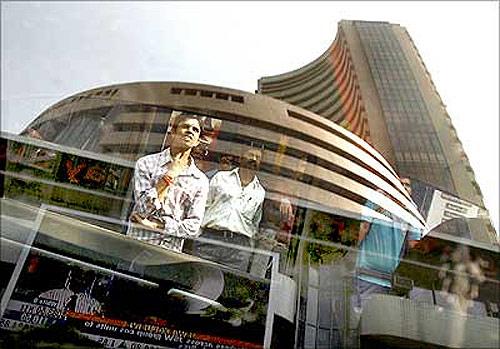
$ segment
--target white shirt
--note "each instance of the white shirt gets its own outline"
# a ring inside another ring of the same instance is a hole
[[[168,236],[183,237],[195,237],[199,235],[199,230],[205,210],[205,205],[208,192],[208,179],[196,166],[192,157],[190,161],[190,165],[174,179],[172,184],[168,188],[167,194],[163,203],[159,200],[156,188],[157,183],[168,172],[168,163],[172,162],[170,148],[159,153],[145,156],[137,160],[134,175],[134,195],[136,203],[133,211],[146,215],[152,216],[164,224],[163,233],[137,228],[130,228],[127,234],[163,247],[181,251],[183,240],[173,239]]]
[[[242,234],[252,239],[257,232],[262,215],[262,206],[265,196],[265,192],[256,175],[249,184],[243,187],[240,180],[238,167],[230,171],[221,171],[215,174],[210,183],[205,215],[202,226],[205,227],[220,230],[226,230]]]

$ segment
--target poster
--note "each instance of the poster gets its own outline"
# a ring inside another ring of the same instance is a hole
[[[234,305],[230,310],[221,313],[210,307],[190,314],[186,312],[187,307],[186,300],[175,296],[168,298],[168,292],[160,288],[141,284],[125,278],[47,256],[42,253],[30,251],[0,323],[2,329],[18,330],[33,326],[67,325],[75,328],[83,334],[109,347],[142,348],[261,348],[264,334],[264,319],[258,317],[256,299]],[[241,292],[248,297],[268,294],[267,287],[248,280],[246,285],[234,285],[242,281],[235,277],[225,285],[230,288],[222,296],[226,304],[238,302],[237,292]]]
[[[53,214],[40,214],[38,219],[40,223],[34,233],[33,243],[27,242],[17,264],[7,290],[2,299],[4,311],[0,320],[0,328],[10,330],[20,330],[35,326],[63,325],[76,329],[82,334],[110,348],[262,348],[266,331],[270,292],[270,281],[225,269],[218,270],[217,265],[185,258],[186,262],[158,264],[147,259],[157,259],[158,255],[143,255],[140,260],[135,258],[133,265],[108,264],[114,257],[103,257],[113,245],[115,253],[126,259],[125,252],[137,249],[144,244],[119,235],[84,232],[85,239],[70,240],[71,231],[76,234],[76,228],[66,227],[67,235],[47,232],[47,228],[64,225],[67,219],[56,221]],[[204,278],[220,278],[221,293],[211,303],[199,301]],[[71,241],[80,241],[79,249],[80,257],[75,256]],[[172,253],[158,248],[157,254],[165,253],[165,259],[176,257]],[[101,251],[101,257],[90,260],[89,256],[95,255],[95,247]],[[101,243],[91,246],[90,241],[101,239]],[[212,266],[212,277],[207,266]]]
[[[471,203],[451,195],[438,190],[435,190],[433,194],[428,214],[426,219],[430,231],[441,223],[454,218],[472,218],[483,217],[485,214],[485,210]]]

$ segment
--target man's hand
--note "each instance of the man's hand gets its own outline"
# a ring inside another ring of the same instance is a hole
[[[158,199],[163,203],[167,194],[169,186],[173,183],[174,179],[174,178],[167,173],[167,174],[160,179],[156,187],[158,195]]]
[[[150,229],[156,230],[157,229],[161,229],[163,228],[159,223],[148,220],[150,219],[144,218],[139,214],[137,213],[133,213],[130,217],[130,221],[135,222],[133,223],[138,223],[145,226]]]
[[[160,229],[162,228],[159,224],[149,220],[146,218],[144,219],[142,219],[140,223],[145,226],[151,229]]]
[[[292,218],[293,220],[293,209],[290,200],[286,198],[281,198],[280,207],[279,207],[282,220],[282,221],[289,222]]]
[[[169,165],[167,173],[159,180],[156,187],[158,195],[160,202],[164,202],[166,196],[168,191],[169,186],[173,183],[176,177],[186,168],[188,164],[188,160],[183,157],[175,157]]]

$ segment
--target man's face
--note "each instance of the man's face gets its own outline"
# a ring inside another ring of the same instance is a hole
[[[240,167],[246,168],[257,171],[260,167],[261,157],[262,159],[262,154],[260,150],[258,149],[253,148],[248,150],[242,155],[240,162]]]
[[[179,122],[177,126],[173,131],[171,141],[172,145],[177,146],[181,146],[187,149],[196,147],[199,144],[200,140],[201,129],[199,121],[195,118],[188,118]]]
[[[230,155],[223,155],[220,160],[219,165],[220,170],[224,171],[228,171],[232,169],[233,167],[234,162],[234,158]]]
[[[409,178],[401,178],[401,182],[406,191],[411,195],[412,194],[411,181]]]

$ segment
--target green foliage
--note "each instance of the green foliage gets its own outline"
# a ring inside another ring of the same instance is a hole
[[[443,263],[440,260],[440,256],[432,253],[425,253],[424,251],[412,250],[401,262],[396,271],[399,275],[410,278],[414,281],[416,287],[420,287],[428,289],[436,288],[440,288],[441,281],[438,276],[439,271],[432,267],[428,268],[413,263],[409,263],[405,261],[412,261],[419,262],[426,265],[433,266],[439,266]]]
[[[45,203],[63,207],[66,207],[109,216],[119,215],[123,202],[92,193],[88,193],[53,185],[39,183],[35,182],[10,178],[5,180],[5,197],[16,199],[35,204]]]
[[[257,318],[256,321],[260,323],[265,323],[268,301],[269,285],[265,283],[260,282],[245,278],[237,277],[233,275],[227,274],[225,276],[225,285],[223,294],[219,299],[223,305],[237,308],[242,306],[249,300],[253,300],[254,302],[252,309]]]
[[[309,227],[309,237],[313,239],[328,242],[333,242],[342,243],[342,236],[340,235],[338,221],[336,221],[334,217],[328,214],[320,212],[314,212],[311,218],[311,221]],[[346,250],[329,244],[325,244],[320,242],[309,242],[306,246],[306,250],[312,263],[327,263],[332,262],[344,256],[347,252]]]

